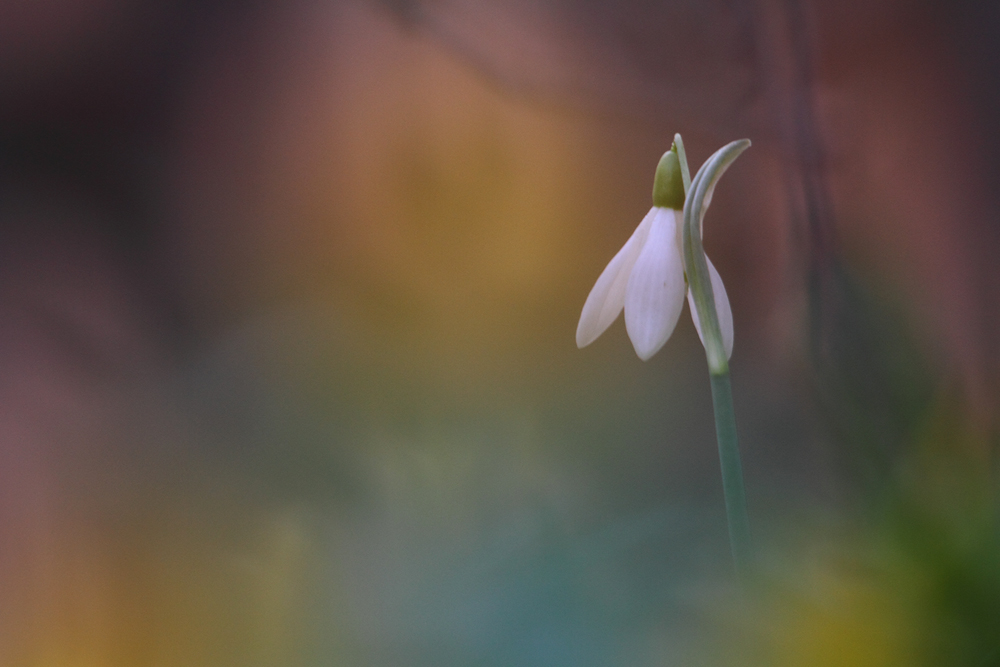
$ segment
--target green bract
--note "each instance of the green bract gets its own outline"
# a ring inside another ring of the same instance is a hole
[[[716,300],[713,290],[713,282],[701,240],[702,223],[718,181],[729,166],[751,143],[747,138],[729,143],[714,153],[700,168],[691,183],[691,196],[687,198],[684,209],[683,238],[683,254],[686,274],[697,315],[708,313],[708,317],[698,323],[706,351],[710,371],[714,376],[728,371],[728,356],[718,318],[711,315],[716,312]]]

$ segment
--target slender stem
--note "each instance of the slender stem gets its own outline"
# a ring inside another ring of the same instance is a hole
[[[724,492],[732,553],[738,574],[745,575],[750,569],[752,558],[752,548],[748,514],[736,426],[730,378],[728,371],[718,374],[710,373],[711,385]]]

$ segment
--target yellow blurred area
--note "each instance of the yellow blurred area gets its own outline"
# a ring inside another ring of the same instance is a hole
[[[288,53],[281,52],[251,101],[268,125],[230,126],[226,144],[206,147],[200,142],[190,147],[202,168],[186,178],[193,180],[186,252],[194,254],[191,279],[216,291],[211,307],[290,297],[320,299],[351,317],[395,333],[394,342],[414,337],[422,353],[466,359],[484,350],[524,346],[524,334],[562,292],[567,278],[585,270],[575,260],[591,243],[583,234],[594,221],[595,182],[593,121],[538,107],[506,94],[425,36],[404,29],[374,8],[347,3],[328,10]],[[226,135],[234,101],[214,102],[210,108],[194,108],[191,137]],[[209,90],[224,89],[227,79],[240,79],[227,64],[203,83]],[[632,216],[624,211],[617,227],[627,235]],[[253,151],[244,162],[233,161],[236,151]],[[227,223],[241,243],[233,246]],[[215,216],[218,206],[231,218]]]
[[[11,560],[13,549],[6,550],[4,591],[5,607],[18,613],[4,618],[2,659],[5,665],[46,666],[184,665],[269,665],[300,659],[308,625],[308,612],[302,606],[308,580],[316,575],[316,552],[310,527],[302,513],[287,511],[282,515],[233,513],[208,518],[203,507],[195,517],[190,510],[164,509],[141,515],[143,526],[100,526],[78,513],[74,524],[51,523],[46,534],[36,527],[33,543],[21,542]],[[228,524],[241,519],[245,523],[252,515],[255,526],[241,530]],[[154,530],[148,525],[152,518],[159,520]],[[18,581],[8,580],[12,572],[18,573]]]
[[[923,658],[923,647],[920,641],[921,614],[927,613],[920,595],[920,579],[899,582],[898,588],[889,586],[888,582],[864,572],[832,571],[828,568],[808,574],[799,597],[790,599],[773,614],[763,635],[770,643],[776,665],[808,665],[818,667],[886,667],[920,664]],[[892,577],[902,579],[902,573],[889,569]]]

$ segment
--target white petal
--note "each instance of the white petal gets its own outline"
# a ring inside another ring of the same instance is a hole
[[[626,328],[638,356],[646,361],[661,348],[673,332],[683,307],[686,288],[680,249],[676,241],[676,220],[673,210],[659,209],[653,219],[646,242],[632,270],[627,286],[624,305]]]
[[[721,278],[711,261],[706,256],[712,287],[713,295],[727,359],[732,355],[734,339],[734,333],[733,318],[729,300]],[[688,299],[692,314],[692,318],[700,339],[704,346],[704,338],[693,295],[689,292]]]
[[[600,276],[585,302],[576,333],[576,340],[578,347],[582,348],[594,341],[611,325],[623,308],[626,288],[630,274],[646,240],[656,208],[654,206],[645,217],[625,244],[609,263]]]

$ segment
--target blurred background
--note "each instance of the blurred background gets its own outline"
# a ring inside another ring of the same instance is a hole
[[[1000,524],[996,494],[1000,216],[1000,5],[976,0],[668,0],[664,2],[474,0],[0,0],[0,664],[13,666],[320,665],[380,666],[833,665],[1000,665]],[[705,245],[727,286],[735,317],[734,394],[760,571],[747,583],[733,581],[703,348],[686,314],[665,349],[645,364],[636,358],[620,322],[582,352],[573,344],[577,317],[593,282],[649,208],[653,171],[676,131],[683,134],[693,169],[722,144],[747,136],[754,142],[721,182],[705,224]]]

